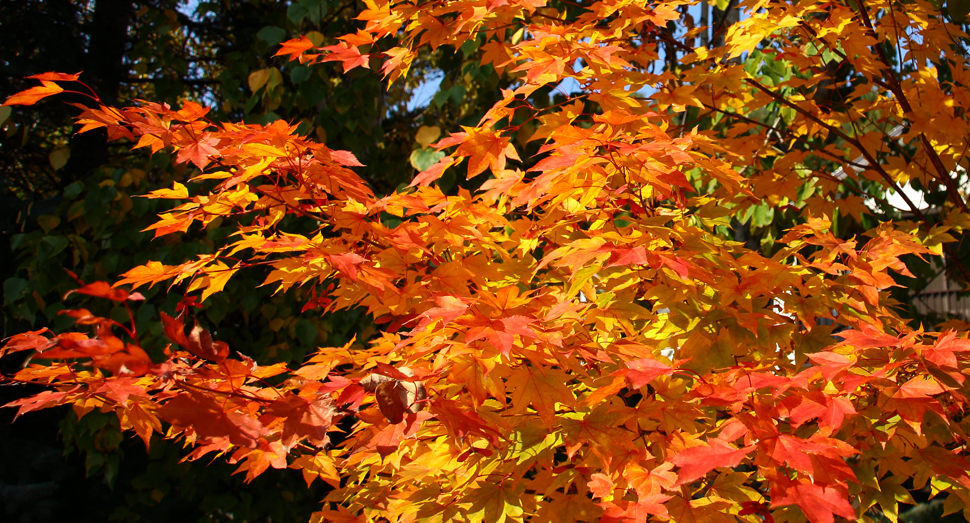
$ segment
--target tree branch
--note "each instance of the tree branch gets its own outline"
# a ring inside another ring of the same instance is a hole
[[[883,70],[887,80],[888,86],[905,114],[910,114],[914,111],[904,92],[885,52],[879,44],[879,39],[867,10],[864,0],[857,0],[861,17],[869,35],[876,40],[875,48],[881,60],[885,66]],[[924,133],[920,133],[918,137],[922,147],[930,159],[932,164],[938,173],[939,180],[943,182],[951,199],[960,207],[963,212],[970,212],[955,183],[938,154]]]

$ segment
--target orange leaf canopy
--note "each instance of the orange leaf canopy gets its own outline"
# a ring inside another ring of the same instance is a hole
[[[219,222],[236,230],[206,253],[172,266],[152,261],[128,271],[120,283],[137,286],[168,282],[194,301],[224,290],[237,270],[261,270],[277,293],[304,297],[309,314],[359,308],[374,317],[377,333],[367,340],[319,349],[298,369],[255,363],[196,322],[187,333],[188,297],[176,317],[160,316],[169,345],[165,361],[150,361],[133,327],[76,308],[66,312],[85,332],[60,334],[37,331],[12,337],[2,353],[32,350],[49,365],[30,364],[12,379],[56,388],[13,405],[26,412],[60,404],[113,411],[147,443],[157,430],[195,445],[190,458],[224,452],[251,479],[271,467],[301,468],[308,482],[320,476],[334,487],[317,519],[520,521],[805,521],[824,523],[880,512],[893,521],[907,498],[903,484],[947,494],[947,510],[964,509],[970,497],[970,464],[965,451],[970,366],[968,324],[952,320],[935,332],[910,323],[889,293],[916,259],[940,259],[970,224],[959,180],[965,161],[970,70],[958,50],[967,35],[929,3],[742,2],[747,16],[706,44],[700,29],[681,20],[685,2],[496,0],[366,0],[359,30],[312,53],[308,37],[289,40],[277,54],[306,63],[341,62],[343,72],[381,60],[387,81],[398,80],[427,49],[452,48],[477,68],[487,66],[506,75],[496,101],[477,121],[433,145],[446,156],[392,195],[376,196],[356,172],[358,158],[299,136],[294,125],[213,123],[199,104],[85,108],[80,120],[86,130],[105,127],[109,137],[169,151],[211,190],[193,194],[181,183],[148,196],[184,200],[150,227],[158,238]],[[940,190],[946,210],[932,216],[908,200],[906,219],[868,220],[909,179]],[[35,103],[73,76],[50,73],[6,103]],[[77,292],[126,304],[138,296],[99,281]],[[464,162],[462,189],[445,190],[437,181]],[[762,228],[761,246],[735,241],[743,226]],[[911,62],[899,69],[885,53],[890,47]],[[661,50],[670,58],[665,72],[653,67]],[[832,77],[831,68],[852,72],[851,82]],[[667,29],[673,20],[686,30],[675,39]]]

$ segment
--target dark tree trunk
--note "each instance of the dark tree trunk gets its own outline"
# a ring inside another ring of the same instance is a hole
[[[134,10],[133,2],[124,0],[97,0],[90,28],[88,48],[84,56],[84,74],[81,78],[92,87],[105,104],[114,105],[119,94],[122,83],[126,76],[127,66],[124,61],[128,38],[128,29]],[[70,140],[71,156],[62,173],[64,184],[83,178],[95,169],[107,163],[109,150],[104,131],[75,134]]]

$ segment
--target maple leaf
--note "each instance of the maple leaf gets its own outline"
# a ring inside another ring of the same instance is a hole
[[[551,428],[554,424],[557,402],[571,407],[575,399],[572,392],[565,384],[570,380],[565,373],[558,369],[515,368],[511,373],[510,381],[515,390],[512,396],[512,414],[522,412],[529,404],[533,407],[547,427]]]
[[[381,69],[384,74],[384,78],[390,83],[392,83],[403,74],[407,73],[414,58],[414,54],[407,48],[401,47],[397,47],[384,51],[383,55],[390,58],[384,62]]]
[[[220,156],[220,151],[214,146],[218,143],[212,138],[203,138],[180,148],[176,160],[179,163],[191,162],[202,171],[210,162],[210,158]]]
[[[340,483],[340,475],[335,466],[333,458],[322,451],[316,454],[299,456],[290,464],[290,468],[298,469],[302,471],[304,479],[309,487],[315,479],[320,478],[335,488],[338,488]]]
[[[213,340],[209,331],[203,328],[196,322],[194,327],[185,338],[185,343],[184,348],[196,356],[202,358],[220,362],[226,359],[229,353],[229,348],[225,342],[217,341]],[[172,323],[173,328],[177,328],[177,323]],[[179,335],[173,333],[177,340]]]
[[[122,378],[109,379],[104,381],[103,385],[95,390],[96,393],[103,393],[123,406],[127,404],[129,396],[148,398],[149,396],[144,387],[137,384],[137,379],[130,377],[120,377]]]
[[[78,80],[81,73],[70,74],[54,72],[48,72],[29,76],[26,78],[47,81],[62,81],[69,82]]]
[[[499,446],[499,440],[501,433],[487,423],[483,418],[473,411],[464,409],[458,402],[437,398],[430,402],[429,409],[436,419],[448,428],[449,432],[461,440],[469,435],[474,434],[484,438],[495,447]]]
[[[164,334],[172,342],[184,348],[188,346],[188,341],[184,331],[184,324],[181,315],[175,318],[168,316],[165,312],[161,312],[160,316],[162,321]]]
[[[493,173],[498,173],[505,169],[506,159],[510,158],[521,162],[515,149],[508,139],[493,131],[482,131],[465,127],[467,133],[455,153],[458,156],[469,156],[467,178],[471,179],[480,174],[490,167]],[[446,140],[441,141],[435,146],[440,149],[450,142]]]
[[[2,105],[6,106],[17,105],[33,105],[42,99],[59,93],[65,90],[55,83],[47,80],[42,80],[42,85],[28,89],[10,96],[6,99]]]
[[[281,48],[273,56],[289,56],[289,60],[294,60],[298,58],[306,51],[314,47],[314,45],[310,39],[302,35],[300,37],[288,40],[280,44]]]
[[[535,320],[519,315],[496,319],[490,319],[479,316],[473,318],[461,319],[460,323],[468,327],[465,342],[469,343],[484,338],[503,354],[508,355],[512,349],[516,335],[528,338],[537,338],[536,332],[529,327]]]
[[[722,500],[708,498],[687,500],[678,496],[671,499],[666,506],[672,519],[680,522],[691,523],[703,523],[707,522],[718,523],[728,523],[736,520],[727,512],[732,503]]]
[[[843,397],[832,398],[820,394],[804,398],[798,406],[791,410],[791,420],[796,427],[814,418],[818,418],[818,424],[820,428],[827,429],[834,431],[841,427],[846,416],[856,414],[855,408],[847,398]]]
[[[116,302],[122,302],[130,300],[135,301],[144,300],[144,296],[139,293],[129,293],[122,289],[114,288],[107,282],[100,281],[87,284],[80,288],[69,291],[65,294],[65,298],[74,293],[109,299]]]
[[[588,486],[594,498],[601,498],[612,495],[614,484],[611,478],[604,474],[598,473],[592,475],[590,481],[588,482]]]
[[[250,482],[271,467],[278,469],[287,468],[286,451],[279,441],[268,442],[261,439],[257,448],[242,448],[236,451],[229,460],[229,463],[236,463],[244,459],[243,463],[233,474],[246,471],[246,483]]]
[[[668,517],[668,510],[664,503],[670,500],[672,496],[656,493],[640,497],[635,501],[627,501],[616,504],[612,502],[601,503],[598,505],[604,508],[603,521],[607,522],[622,521],[632,521],[638,523],[645,523],[649,516]]]
[[[690,447],[670,458],[670,462],[679,467],[677,485],[688,484],[704,476],[710,471],[720,467],[736,467],[745,456],[754,450],[753,446],[739,449],[724,440],[714,438],[708,440],[706,445]]]
[[[386,456],[396,451],[402,439],[413,437],[425,421],[433,417],[433,415],[425,410],[417,413],[408,413],[403,420],[405,422],[395,424],[389,423],[375,431],[363,448],[376,450],[382,456]]]
[[[10,402],[4,405],[4,407],[20,407],[14,419],[25,413],[54,406],[60,405],[68,394],[68,391],[44,391],[35,395]]]
[[[150,446],[151,437],[153,433],[162,431],[161,423],[155,415],[148,411],[140,403],[132,402],[129,406],[119,413],[120,425],[123,430],[133,430],[142,439],[146,446],[146,451]]]
[[[522,505],[522,491],[525,487],[521,484],[516,484],[510,481],[499,481],[483,481],[461,499],[462,504],[468,507],[465,511],[472,520],[501,523],[511,518],[519,518],[524,512]]]
[[[858,349],[864,349],[880,347],[892,347],[898,344],[899,341],[897,337],[882,332],[878,329],[869,325],[863,325],[861,331],[853,330],[842,330],[837,335],[843,339],[837,346],[850,345]]]
[[[284,419],[282,441],[286,448],[292,448],[300,439],[305,439],[314,446],[321,447],[325,446],[329,440],[327,434],[336,411],[332,398],[327,394],[318,395],[314,398],[310,392],[311,397],[305,397],[304,393],[300,395],[289,395],[276,401],[268,407],[267,412],[272,415]]]
[[[329,153],[331,158],[336,162],[341,165],[349,167],[363,167],[364,165],[358,160],[354,154],[349,151],[339,150],[330,150]]]
[[[143,197],[149,198],[186,199],[190,196],[187,189],[183,184],[177,182],[173,182],[173,189],[160,189],[153,191]]]
[[[328,255],[327,257],[336,269],[353,281],[357,281],[358,270],[357,267],[367,260],[363,257],[353,252]]]
[[[38,330],[16,334],[5,340],[6,342],[0,351],[0,357],[12,353],[27,350],[41,350],[48,347],[52,343],[50,338],[42,335],[51,332],[46,327]]]
[[[370,68],[370,54],[361,54],[359,49],[346,42],[341,42],[335,45],[321,47],[320,51],[329,51],[329,53],[321,59],[321,62],[340,61],[343,66],[343,70],[345,73],[357,67]]]
[[[625,374],[632,388],[639,389],[657,377],[663,375],[670,376],[674,370],[671,367],[654,359],[646,358],[627,362],[625,364],[629,369]]]
[[[257,420],[243,413],[228,410],[214,399],[196,392],[190,391],[180,393],[165,403],[157,413],[158,417],[167,422],[182,428],[190,428],[200,437],[208,439],[225,438],[234,445],[251,448],[257,448],[261,437],[267,434],[266,428]]]
[[[779,507],[790,505],[797,505],[805,514],[811,523],[833,523],[835,515],[852,520],[856,518],[855,510],[847,501],[845,492],[833,487],[823,487],[806,480],[798,480],[793,482],[783,482],[778,484],[779,492],[772,488],[772,506]]]
[[[356,515],[352,513],[342,505],[337,505],[337,510],[326,510],[314,512],[311,517],[311,523],[365,523],[367,519],[364,514]]]
[[[444,157],[426,170],[416,175],[408,187],[427,186],[440,178],[446,169],[455,163],[455,159],[451,157]]]
[[[436,296],[434,299],[436,306],[420,314],[424,318],[418,325],[417,329],[422,329],[436,320],[440,319],[443,324],[448,324],[464,314],[469,309],[469,304],[466,299],[456,296],[447,295],[445,296]]]
[[[955,480],[960,484],[966,487],[970,484],[970,463],[966,458],[955,451],[947,450],[937,446],[931,446],[917,451],[922,461],[927,464],[936,474],[940,474]]]

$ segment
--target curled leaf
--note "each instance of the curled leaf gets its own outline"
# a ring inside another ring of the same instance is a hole
[[[182,315],[172,318],[162,311],[161,318],[164,332],[167,338],[172,342],[184,348],[188,347],[188,341],[184,332],[184,323],[182,320]]]
[[[70,74],[54,72],[48,72],[30,76],[27,78],[45,81],[77,81],[81,73]]]
[[[392,378],[381,374],[370,374],[359,382],[359,385],[364,388],[368,392],[375,392],[378,386],[383,383],[390,381],[396,381]]]
[[[403,421],[404,414],[407,409],[405,401],[406,396],[406,392],[402,393],[404,389],[397,380],[392,380],[381,383],[377,387],[375,393],[376,399],[380,410],[390,423],[397,424]]]
[[[35,331],[30,331],[15,335],[7,339],[6,343],[0,350],[0,357],[9,354],[20,351],[42,349],[48,347],[52,343],[51,339],[42,335],[50,331],[46,327]]]
[[[189,352],[198,357],[218,362],[225,360],[229,353],[228,345],[224,342],[213,340],[210,333],[202,327],[196,322],[192,330],[187,337],[187,343],[185,347]]]
[[[137,300],[143,300],[144,298],[141,294],[133,295],[122,289],[113,287],[105,281],[98,281],[82,286],[84,287],[67,292],[64,297],[68,296],[75,293],[109,299],[116,302],[123,302],[130,299]]]

